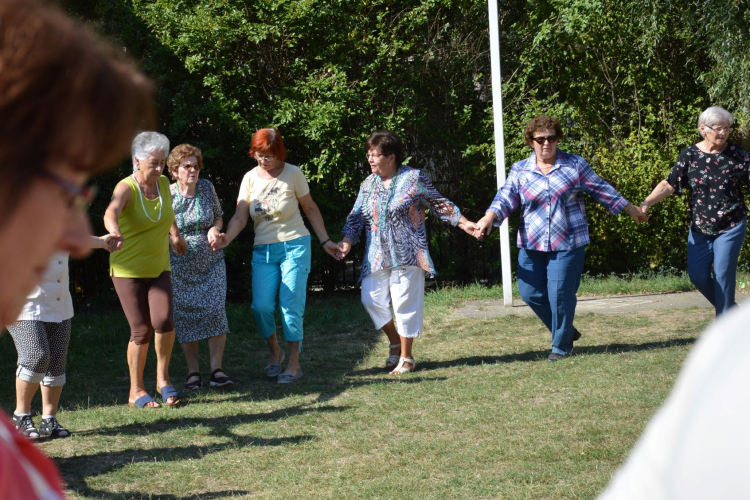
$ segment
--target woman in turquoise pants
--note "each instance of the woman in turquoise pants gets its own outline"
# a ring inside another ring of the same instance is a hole
[[[260,129],[252,137],[250,155],[257,160],[258,166],[247,173],[242,180],[235,213],[228,225],[227,231],[209,240],[215,250],[225,247],[245,228],[249,217],[253,219],[255,234],[252,262],[252,309],[260,335],[265,339],[269,347],[269,361],[264,371],[271,378],[278,378],[278,383],[291,383],[303,376],[298,354],[302,351],[303,325],[307,280],[311,263],[311,237],[302,219],[299,208],[303,209],[325,251],[338,260],[342,257],[339,248],[328,236],[320,211],[311,197],[306,179],[298,167],[285,162],[286,153],[282,137],[275,128]],[[288,346],[289,360],[283,374],[280,369],[285,357],[278,343],[274,316],[278,292],[284,336]]]

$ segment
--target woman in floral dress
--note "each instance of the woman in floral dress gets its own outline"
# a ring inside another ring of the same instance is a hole
[[[188,373],[184,388],[197,391],[202,385],[198,354],[198,341],[208,339],[210,358],[210,386],[215,388],[232,386],[233,382],[222,368],[222,361],[226,339],[229,330],[225,308],[226,296],[226,271],[223,250],[213,251],[210,243],[221,232],[223,211],[213,185],[208,179],[198,179],[203,163],[201,150],[188,144],[182,144],[173,149],[167,161],[170,174],[176,181],[171,187],[172,201],[176,222],[189,247],[184,255],[170,254],[174,295],[174,319],[177,339],[180,343],[186,358]]]

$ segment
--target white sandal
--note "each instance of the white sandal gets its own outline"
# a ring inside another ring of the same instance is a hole
[[[399,362],[400,357],[397,355],[390,354],[391,350],[396,348],[400,348],[401,344],[390,344],[389,349],[389,355],[385,363],[386,368],[391,370],[395,368]]]
[[[412,372],[416,370],[416,363],[414,358],[399,357],[399,362],[395,369],[389,373],[392,375],[398,375],[407,373]],[[405,363],[408,363],[412,366],[408,367],[404,367]]]

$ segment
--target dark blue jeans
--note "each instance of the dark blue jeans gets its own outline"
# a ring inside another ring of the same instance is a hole
[[[542,321],[552,334],[552,353],[567,355],[572,349],[573,322],[577,303],[576,294],[580,284],[585,255],[585,247],[580,247],[572,250],[547,252],[520,249],[518,261],[518,286],[522,298]]]
[[[689,233],[687,258],[689,279],[715,308],[716,316],[720,315],[736,304],[735,299],[736,273],[739,254],[746,235],[747,220],[718,236],[705,236],[691,229]]]

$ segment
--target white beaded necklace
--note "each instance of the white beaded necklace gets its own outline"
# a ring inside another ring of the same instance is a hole
[[[132,176],[138,186],[138,189],[140,197],[141,204],[145,215],[150,221],[155,223],[160,221],[162,214],[162,206],[163,208],[162,196],[160,192],[159,184],[158,179],[156,185],[160,203],[159,208],[159,214],[157,219],[155,220],[150,217],[146,209],[143,199],[144,197],[141,189],[137,179],[133,173]]]

